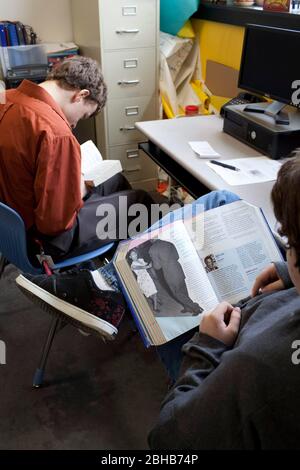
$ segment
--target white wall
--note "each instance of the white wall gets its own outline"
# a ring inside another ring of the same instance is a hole
[[[0,20],[20,21],[25,24],[32,26],[42,42],[48,42],[73,41],[73,34],[71,16],[71,0],[0,0]]]

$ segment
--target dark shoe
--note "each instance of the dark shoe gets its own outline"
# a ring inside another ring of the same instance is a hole
[[[86,270],[93,271],[97,269],[97,267],[94,261],[93,260],[90,260],[83,262],[78,265],[77,264],[78,269],[82,270]]]
[[[123,297],[121,293],[111,290],[100,290],[96,285],[89,270],[72,270],[67,272],[58,274],[54,274],[50,276],[44,275],[33,276],[29,274],[20,275],[16,280],[17,285],[27,297],[49,313],[62,315],[64,320],[66,320],[81,330],[91,333],[97,333],[108,339],[112,339],[117,335],[119,325],[123,317],[125,309],[125,305]]]

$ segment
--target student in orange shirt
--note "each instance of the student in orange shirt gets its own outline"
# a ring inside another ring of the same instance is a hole
[[[38,249],[32,240],[37,239],[42,241],[46,253],[52,256],[54,261],[93,250],[113,239],[99,239],[96,233],[96,228],[101,218],[95,214],[100,204],[111,204],[116,210],[116,231],[115,239],[118,239],[118,227],[127,213],[119,213],[119,196],[126,196],[127,211],[132,204],[141,203],[150,208],[152,200],[148,194],[141,190],[134,191],[123,175],[117,175],[96,188],[87,192],[81,179],[81,159],[80,146],[72,132],[79,120],[88,118],[100,112],[106,103],[107,90],[102,73],[97,62],[89,58],[77,56],[60,63],[49,75],[46,81],[38,85],[25,79],[17,89],[6,91],[0,102],[0,200],[17,211],[23,219],[27,230],[29,252],[34,263]]]

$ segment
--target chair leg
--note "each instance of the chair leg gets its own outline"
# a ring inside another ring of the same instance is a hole
[[[58,329],[60,324],[60,320],[59,316],[54,316],[51,322],[50,328],[43,348],[42,355],[40,361],[39,366],[36,370],[33,381],[33,388],[39,388],[42,384],[46,365],[49,354],[53,341],[55,334]]]
[[[2,276],[5,268],[9,263],[9,262],[1,253],[0,256],[0,280]]]

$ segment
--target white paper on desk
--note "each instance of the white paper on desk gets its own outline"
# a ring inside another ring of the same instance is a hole
[[[276,180],[278,172],[282,163],[265,157],[254,157],[252,158],[247,158],[227,160],[221,160],[219,161],[236,167],[240,169],[240,171],[235,171],[207,162],[207,165],[212,169],[230,185],[242,185],[259,183]]]
[[[221,156],[217,153],[208,142],[204,141],[192,141],[194,142],[189,142],[189,144],[193,150],[198,156],[202,158],[214,157],[216,158]]]

